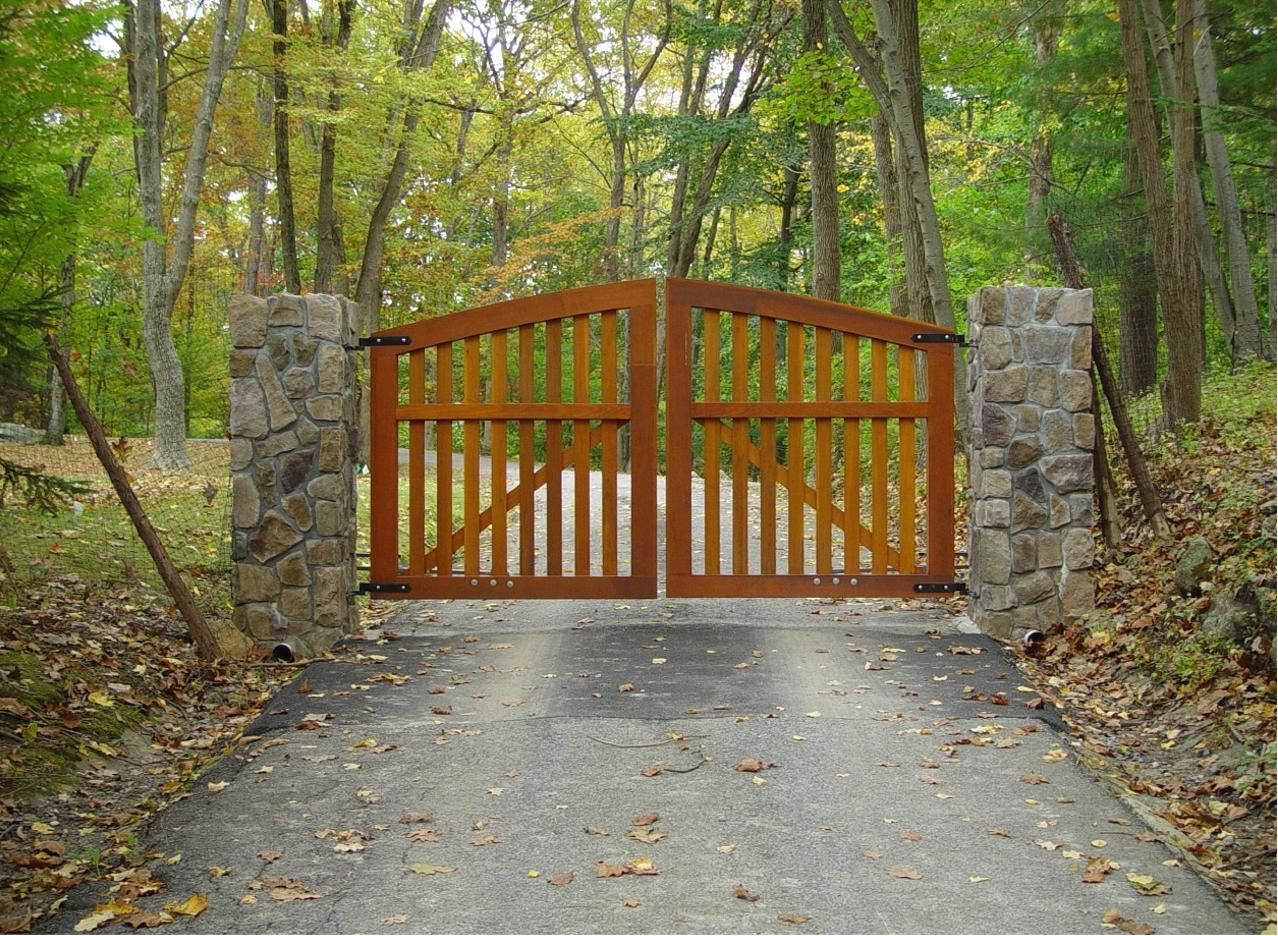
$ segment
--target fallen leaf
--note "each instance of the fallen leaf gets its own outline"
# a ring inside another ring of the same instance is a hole
[[[777,920],[781,922],[797,925],[805,924],[810,921],[811,917],[807,915],[788,913],[777,913]]]
[[[451,705],[443,705],[441,706],[436,706],[432,707],[432,713],[441,716],[448,716],[453,714],[453,709]]]
[[[635,688],[634,684],[627,682],[619,685],[617,691],[621,693],[626,693],[633,692]]]
[[[172,923],[174,918],[171,914],[164,912],[157,913],[150,911],[140,910],[135,913],[124,917],[118,918],[118,922],[134,929],[143,928],[153,928]]]
[[[755,758],[744,758],[735,766],[735,770],[741,772],[755,773],[776,766],[773,763]]]
[[[1025,773],[1021,778],[1022,782],[1033,785],[1046,784],[1050,782],[1049,778],[1040,773],[1034,772]]]
[[[659,775],[664,771],[664,766],[659,763],[644,768],[641,772],[641,775],[645,777],[654,777]]]
[[[876,860],[882,857],[882,853],[875,849],[865,849],[863,852],[863,856],[872,860]]]
[[[409,866],[410,871],[414,873],[429,876],[440,874],[454,873],[457,869],[455,867],[420,863],[414,863]]]
[[[175,902],[169,902],[164,905],[164,911],[168,913],[194,917],[198,916],[207,909],[209,902],[207,896],[196,893],[179,903]]]
[[[119,917],[138,912],[138,908],[126,901],[118,900],[112,900],[104,904],[97,905],[92,912],[77,922],[73,928],[77,932],[90,932]]]
[[[394,925],[406,923],[409,919],[409,916],[405,914],[397,914],[381,918],[381,923],[388,925]]]
[[[606,836],[610,834],[607,830],[599,827],[588,826],[583,831],[588,835],[595,835]]]
[[[548,879],[549,884],[555,886],[563,886],[571,883],[574,879],[574,872],[570,871],[551,875]]]
[[[619,877],[627,874],[627,870],[626,866],[600,861],[597,862],[596,871],[597,876],[602,878]]]
[[[922,877],[921,873],[912,867],[904,866],[893,866],[888,869],[888,874],[896,878],[912,880],[920,880]]]
[[[990,878],[983,876],[969,876],[968,881],[973,884],[986,882],[990,880]]]
[[[658,812],[650,812],[632,818],[631,825],[635,827],[640,827],[653,825],[659,820],[660,816]]]
[[[901,831],[900,838],[904,840],[916,842],[923,840],[923,836],[919,833],[912,830],[906,829]]]
[[[1172,892],[1170,887],[1148,875],[1129,873],[1126,877],[1131,886],[1144,896],[1150,896],[1168,894]]]
[[[216,794],[219,793],[230,785],[229,781],[221,781],[219,782],[211,782],[207,783],[207,787],[210,793]]]
[[[759,899],[759,895],[750,893],[743,884],[739,883],[733,886],[732,891],[735,898],[750,902],[754,902]]]
[[[470,846],[481,847],[502,843],[504,841],[501,837],[493,835],[485,835],[481,836],[475,836],[469,841]]]
[[[717,847],[716,850],[721,853],[728,854],[734,851],[736,846],[733,844],[726,844]]]
[[[666,832],[648,828],[635,828],[628,831],[628,837],[639,842],[647,844],[653,844],[658,843],[668,837]]]
[[[263,850],[257,854],[257,857],[267,863],[271,863],[277,860],[283,856],[283,852],[271,850]]]
[[[1064,760],[1067,756],[1067,752],[1059,748],[1054,748],[1046,754],[1041,757],[1044,762],[1052,763]]]
[[[409,841],[420,843],[436,843],[442,841],[443,834],[435,830],[424,829],[411,831],[405,834]]]
[[[637,898],[631,897],[625,897],[621,902],[621,906],[628,908],[635,908],[640,906],[640,902]]]

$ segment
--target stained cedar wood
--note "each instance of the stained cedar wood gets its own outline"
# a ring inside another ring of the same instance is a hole
[[[690,576],[692,570],[691,541],[693,524],[691,500],[692,466],[692,343],[691,338],[692,308],[668,290],[666,307],[667,369],[666,449],[667,456],[665,562],[667,578],[667,594],[673,595],[669,587],[672,575]]]
[[[738,418],[733,421],[732,439],[732,570],[734,575],[744,575],[749,572],[748,463],[745,449],[749,443],[749,418]],[[748,321],[745,315],[733,313],[731,317],[732,357],[732,386],[733,400],[746,403],[749,399],[748,379],[749,375]]]
[[[521,574],[529,576],[535,574],[535,522],[534,479],[535,425],[530,419],[521,419],[518,426],[519,442],[519,495],[517,500],[519,513],[519,566]],[[519,330],[519,398],[522,404],[532,404],[534,397],[534,325],[525,323]]]
[[[657,556],[657,348],[655,289],[650,289],[645,301],[630,308],[631,386],[631,543],[632,557],[631,570],[636,590],[629,593],[639,596],[656,596]]]
[[[954,371],[953,354],[941,354],[934,348],[927,353],[928,416],[927,465],[927,575],[934,581],[952,581],[954,576],[954,486],[953,469],[955,436],[952,394],[946,389],[952,386]]]
[[[572,426],[575,461],[573,470],[574,486],[574,575],[590,575],[591,560],[590,551],[590,420],[576,419]],[[590,352],[589,317],[583,315],[572,318],[573,346],[573,406],[589,404]]]
[[[761,315],[761,335],[774,318],[866,334],[893,343],[911,345],[913,333],[944,333],[945,329],[824,302],[745,288],[670,279],[667,293],[670,426],[668,432],[670,478],[690,478],[691,398],[685,390],[690,384],[690,315],[694,297],[717,296],[709,305]],[[952,347],[919,347],[925,353],[927,385],[943,388],[926,400],[929,455],[927,469],[928,541],[929,566],[926,575],[866,575],[851,592],[870,596],[908,594],[915,583],[953,579],[953,477],[944,455],[953,453],[952,405],[945,392],[953,373]],[[395,575],[397,444],[394,407],[374,412],[370,438],[373,499],[371,531],[373,580],[406,582],[411,591],[397,597],[466,596],[478,594],[467,580]],[[690,523],[690,485],[670,484],[670,527],[666,550],[669,566],[668,595],[731,595],[837,594],[845,589],[813,586],[807,576],[691,576],[690,537],[678,535],[679,517]],[[643,305],[632,338],[632,400],[649,393],[653,404],[634,427],[634,517],[655,516],[655,324],[651,300]],[[640,521],[632,538],[635,570],[642,573],[631,577],[596,576],[574,581],[573,594],[585,597],[655,594],[655,521],[648,531]],[[561,294],[489,307],[511,327],[529,325],[555,315],[562,317],[583,314]],[[396,356],[413,348],[393,347],[372,350],[370,379],[375,400],[396,399]],[[560,580],[522,576],[500,580],[493,578],[480,583],[511,597],[562,597]],[[496,329],[497,323],[474,329],[452,316],[410,326],[419,341],[424,330],[441,329],[432,344]],[[608,310],[627,306],[616,300],[618,290],[644,287],[642,282],[570,291],[578,299],[596,301]],[[521,463],[521,485],[508,495],[531,498],[533,483]],[[804,483],[795,485],[810,505],[816,493]],[[757,465],[772,461],[772,445],[765,462],[756,448],[751,453]],[[896,411],[891,417],[918,419],[913,411]],[[776,465],[778,482],[789,481],[785,467]],[[525,374],[521,327],[520,383]],[[834,506],[831,519],[839,526],[843,513]],[[854,523],[863,541],[871,537],[861,524]],[[888,562],[895,567],[899,561],[888,546]],[[381,334],[405,334],[398,327]],[[530,423],[520,422],[521,438]],[[850,313],[861,324],[849,325]],[[491,508],[480,517],[491,521]]]
[[[899,522],[900,538],[899,545],[900,561],[897,568],[903,575],[915,572],[916,524],[914,499],[915,487],[915,420],[901,417],[898,421],[899,443]],[[913,400],[915,393],[915,350],[905,347],[896,347],[898,361],[899,399],[903,401]]]
[[[547,574],[562,575],[562,456],[563,444],[562,421],[548,419],[546,446],[548,468],[546,510],[546,544]],[[546,386],[546,402],[555,403],[561,402],[562,386],[562,321],[557,318],[546,322],[545,334]]]
[[[860,422],[858,418],[845,418],[843,423],[844,439],[844,511],[846,519],[844,526],[845,543],[844,569],[855,575],[860,570],[861,552],[860,450],[861,444]],[[844,401],[849,404],[860,400],[860,337],[844,332],[842,344],[844,375]]]
[[[506,421],[494,418],[492,424],[492,442],[490,463],[492,551],[492,571],[499,575],[505,575],[507,570],[507,517],[508,510],[506,494],[507,452],[507,428]],[[505,403],[507,396],[507,331],[494,332],[491,337],[491,374],[492,400],[496,403]]]
[[[398,576],[398,428],[383,402],[381,408],[373,407],[370,428],[369,452],[370,464],[370,511],[369,530],[370,552],[370,577],[373,582],[391,582]],[[370,350],[370,399],[375,401],[393,401],[397,399],[397,348],[373,346]]]
[[[789,574],[801,574],[805,571],[804,560],[804,529],[805,525],[803,496],[798,486],[792,485],[788,487],[788,524],[787,565]],[[802,324],[788,320],[786,327],[787,349],[787,398],[792,402],[802,400],[804,391],[804,329]],[[790,476],[803,479],[805,462],[804,423],[803,418],[791,418],[788,423],[787,444],[787,460]]]
[[[829,575],[833,570],[832,557],[832,442],[831,421],[827,414],[815,420],[815,445],[816,529],[815,533],[816,569],[818,575]],[[816,328],[814,345],[816,401],[828,403],[831,397],[831,375],[832,335],[829,329]]]
[[[704,540],[703,549],[705,574],[714,575],[720,573],[720,535],[721,531],[720,508],[720,422],[714,420],[703,424],[704,440]],[[720,316],[717,311],[705,310],[703,314],[703,369],[705,384],[704,396],[707,401],[717,401],[720,397]]]
[[[618,427],[615,422],[602,423],[602,532],[602,571],[604,575],[616,575],[618,569],[617,552],[618,508],[617,485],[618,457]],[[608,311],[601,314],[600,336],[601,354],[601,403],[606,404],[617,402],[617,312]]]
[[[874,418],[871,427],[871,567],[873,573],[880,574],[887,572],[888,475],[887,424],[886,418]],[[888,400],[887,359],[885,342],[876,338],[871,340],[871,398],[876,401]]]
[[[764,574],[776,574],[776,422],[770,418],[761,418],[760,423],[760,518],[761,546],[760,572]],[[769,318],[759,318],[760,344],[760,402],[765,403],[776,400],[776,322]]]
[[[480,494],[480,422],[470,418],[463,423],[463,526],[464,530],[463,567],[466,576],[475,576],[479,570],[480,531],[478,525]],[[480,337],[472,336],[464,339],[463,384],[463,401],[474,406],[480,402],[481,360]]]
[[[545,484],[548,476],[547,466],[543,465],[532,472],[529,491],[533,493]],[[491,506],[482,510],[479,515],[478,524],[481,531],[490,528],[495,523]],[[574,447],[561,450],[561,467],[565,471],[575,465]],[[511,502],[522,499],[525,490],[522,481],[506,492],[507,501]],[[455,550],[461,548],[464,542],[465,530],[460,528],[455,530],[451,547]],[[596,426],[591,430],[590,441],[591,447],[599,445],[602,439],[602,427]],[[426,556],[426,568],[430,569],[435,561],[435,551],[431,550]]]
[[[421,422],[411,422],[409,428],[409,493],[408,516],[409,542],[409,572],[415,575],[424,574],[425,538],[425,424]],[[425,349],[418,349],[408,353],[408,387],[409,403],[416,404],[424,402],[425,390]]]
[[[452,469],[453,465],[452,422],[442,421],[437,424],[436,437],[436,543],[451,545],[453,528],[452,505]],[[445,343],[437,347],[437,403],[447,403],[451,401],[453,376],[451,343]],[[439,553],[437,548],[437,567],[439,576],[448,576],[452,574],[452,549],[446,555]]]

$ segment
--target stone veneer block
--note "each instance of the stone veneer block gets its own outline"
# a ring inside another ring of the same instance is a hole
[[[354,453],[357,447],[356,312],[354,305],[340,296],[295,296],[284,294],[266,300],[237,295],[227,305],[233,348],[229,365],[232,375],[231,434],[234,624],[270,651],[283,644],[298,658],[318,654],[359,621],[353,595],[355,579]]]
[[[1095,558],[1093,457],[1096,429],[1091,375],[1092,291],[1009,286],[983,288],[969,299],[970,476],[969,527],[971,617],[983,631],[1003,639],[1014,639],[1030,629],[1045,630],[1079,619],[1095,608],[1095,589],[1091,571]]]

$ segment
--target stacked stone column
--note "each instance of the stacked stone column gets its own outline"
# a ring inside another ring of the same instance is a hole
[[[355,543],[354,462],[357,449],[354,306],[344,298],[326,295],[295,296],[283,294],[265,300],[242,294],[229,302],[231,394],[230,418],[232,491],[233,620],[251,639],[282,656],[310,656],[323,651],[358,622],[355,601]]]
[[[1091,372],[1092,291],[1006,286],[983,288],[969,300],[970,486],[969,536],[971,616],[982,631],[1003,639],[1017,638],[1032,630],[1047,632],[1094,609],[1093,458],[1096,430]]]

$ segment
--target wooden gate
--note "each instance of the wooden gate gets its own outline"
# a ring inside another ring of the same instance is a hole
[[[566,291],[496,304],[380,332],[363,341],[370,347],[370,583],[361,588],[390,597],[508,597],[525,598],[655,596],[657,587],[656,336],[655,280],[642,280]],[[630,483],[619,471],[628,442]],[[433,464],[428,506],[428,458]],[[619,359],[618,348],[628,348],[628,359]]]
[[[666,593],[671,596],[900,596],[922,591],[954,591],[953,335],[935,326],[806,297],[714,283],[668,279],[666,317],[668,343]]]

